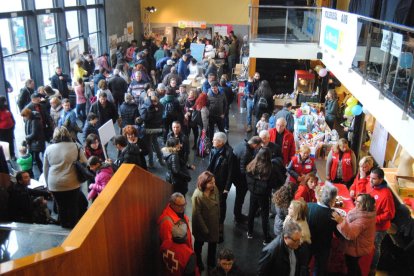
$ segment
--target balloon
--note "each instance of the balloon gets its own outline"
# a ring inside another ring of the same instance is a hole
[[[317,65],[316,67],[315,65],[314,71],[318,73],[319,73],[319,70],[323,68],[321,65]]]
[[[352,107],[348,106],[345,108],[344,115],[349,116],[353,115],[352,111]]]
[[[325,68],[321,68],[319,71],[319,76],[321,77],[325,77],[326,76],[328,72]]]
[[[346,102],[346,103],[348,107],[352,107],[355,106],[358,102],[358,100],[354,97],[353,96],[349,98]]]
[[[356,105],[352,107],[352,111],[351,109],[353,115],[357,116],[361,114],[362,112],[362,106],[360,105]]]

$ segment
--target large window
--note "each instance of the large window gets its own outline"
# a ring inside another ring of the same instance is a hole
[[[57,48],[57,44],[53,44],[53,45],[46,46],[41,48],[41,60],[42,66],[43,80],[43,84],[45,85],[50,83],[50,77],[52,77],[55,72],[55,68],[59,65],[58,61]]]
[[[19,52],[27,50],[26,35],[23,17],[16,17],[18,18],[4,19],[0,20],[0,31],[2,42],[2,49],[3,55],[8,55]]]
[[[3,3],[0,6],[0,12],[6,12],[21,11],[22,9],[22,5],[21,1],[15,0],[11,1],[8,1],[7,4]]]
[[[97,10],[95,9],[88,9],[87,12],[88,21],[89,33],[93,33],[97,31],[98,30],[97,21]]]
[[[53,14],[43,14],[45,15],[40,15],[37,17],[39,34],[40,44],[40,46],[47,45],[53,43],[57,41],[56,31],[55,24],[55,15]]]
[[[65,13],[66,21],[66,25],[68,33],[68,38],[72,38],[80,36],[79,35],[79,31],[78,16],[78,12],[76,11],[70,11]]]
[[[53,0],[35,0],[35,5],[36,9],[46,9],[53,8]],[[14,0],[12,1],[17,1],[15,0]],[[11,1],[10,1],[8,2],[13,2]]]

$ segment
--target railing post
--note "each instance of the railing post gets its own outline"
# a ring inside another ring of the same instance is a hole
[[[288,21],[289,9],[286,9],[286,13],[285,24],[285,28],[284,41],[285,45],[287,43],[287,39],[288,25]]]

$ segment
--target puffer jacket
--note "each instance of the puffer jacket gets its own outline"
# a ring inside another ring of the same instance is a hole
[[[138,108],[137,104],[132,102],[133,103],[124,102],[120,107],[120,115],[122,120],[121,125],[122,128],[126,126],[127,125],[133,125],[135,124],[135,120],[139,115]]]
[[[166,177],[166,181],[172,184],[179,184],[183,183],[184,184],[188,183],[191,179],[190,175],[186,167],[175,148],[166,147],[162,149],[164,160],[166,161],[167,167]]]
[[[160,129],[162,128],[163,120],[162,118],[164,110],[164,106],[160,103],[159,102],[156,106],[152,104],[150,99],[148,97],[144,102],[140,109],[140,114],[142,119],[144,120],[146,129]]]
[[[219,92],[217,94],[213,93],[211,89],[208,92],[208,103],[210,116],[219,116],[224,115],[225,112],[227,108],[227,101],[225,96],[223,93]]]
[[[337,226],[338,231],[345,237],[345,253],[351,256],[358,257],[366,255],[372,252],[374,247],[374,243],[376,228],[376,211],[371,212],[363,211],[355,208],[350,211],[345,219],[339,224]]]
[[[89,187],[91,190],[88,195],[88,200],[95,198],[106,186],[107,184],[110,180],[113,174],[113,171],[111,166],[106,164],[104,164],[102,168],[98,171],[95,177],[95,183],[91,184]]]

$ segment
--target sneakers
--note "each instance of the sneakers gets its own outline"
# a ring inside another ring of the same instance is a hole
[[[247,232],[247,239],[253,239],[253,235],[251,233]]]

